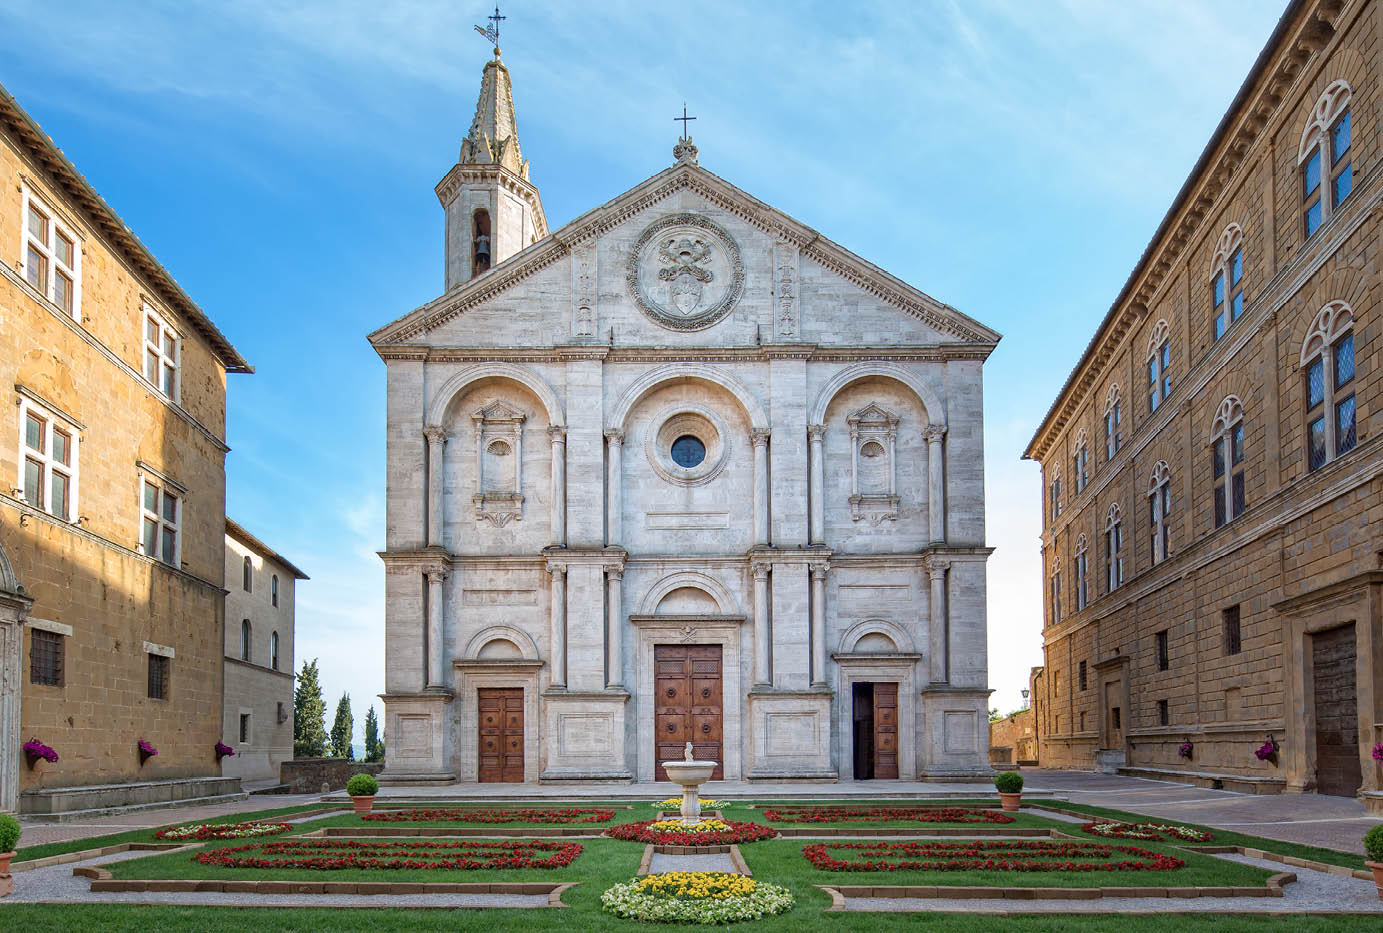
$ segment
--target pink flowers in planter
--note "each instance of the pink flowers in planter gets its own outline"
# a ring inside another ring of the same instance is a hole
[[[1193,749],[1193,743],[1188,740],[1178,746],[1178,753],[1179,757],[1188,760],[1192,759]]]
[[[35,738],[31,738],[21,747],[27,757],[31,768],[37,761],[41,759],[50,763],[55,763],[59,761],[59,756],[55,750]]]
[[[1383,742],[1373,745],[1371,753],[1374,760],[1383,763]]]
[[[1271,734],[1269,735],[1266,742],[1254,752],[1259,761],[1268,761],[1275,765],[1277,762],[1277,755],[1279,751],[1279,745]]]
[[[138,739],[137,746],[139,752],[141,765],[149,758],[158,754],[157,749],[145,739]]]
[[[218,741],[214,747],[216,757],[218,761],[222,758],[235,756],[235,751],[225,743]]]

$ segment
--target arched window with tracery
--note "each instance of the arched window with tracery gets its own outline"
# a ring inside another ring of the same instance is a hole
[[[1075,452],[1073,458],[1073,470],[1075,486],[1075,492],[1078,496],[1089,483],[1089,462],[1088,441],[1086,431],[1083,426],[1077,433],[1075,441]]]
[[[1216,341],[1221,338],[1229,327],[1242,316],[1244,310],[1243,263],[1243,231],[1237,223],[1231,223],[1222,234],[1212,259],[1211,270],[1211,280],[1213,315],[1213,336]]]
[[[1239,399],[1232,395],[1224,399],[1220,405],[1212,426],[1211,441],[1213,459],[1215,526],[1220,527],[1242,514],[1245,508],[1244,463],[1244,438],[1243,409]]]
[[[1061,586],[1061,577],[1060,558],[1058,556],[1053,558],[1051,566],[1050,583],[1050,600],[1052,625],[1058,623],[1062,617]]]
[[[1155,412],[1160,404],[1167,398],[1171,390],[1170,363],[1170,328],[1166,319],[1159,319],[1149,337],[1147,349],[1148,397],[1148,413]]]
[[[1353,386],[1355,371],[1354,336],[1353,332],[1354,314],[1348,303],[1336,300],[1327,304],[1319,311],[1303,344],[1300,362],[1305,378],[1308,468],[1314,470],[1354,448],[1357,443],[1355,396]]]
[[[1062,509],[1062,483],[1059,469],[1052,471],[1049,487],[1050,518],[1053,523],[1060,517]]]
[[[1106,450],[1106,460],[1111,461],[1121,448],[1123,440],[1122,433],[1122,405],[1120,395],[1120,388],[1118,383],[1112,383],[1108,390],[1105,404],[1104,423]]]
[[[1105,563],[1107,586],[1107,592],[1112,592],[1124,583],[1124,565],[1122,549],[1123,535],[1121,510],[1119,504],[1111,504],[1106,516],[1105,529]]]
[[[1152,564],[1158,564],[1170,555],[1170,490],[1171,472],[1165,461],[1159,460],[1154,466],[1149,484],[1148,493],[1150,512],[1150,549]]]
[[[1311,116],[1303,130],[1299,145],[1298,165],[1302,185],[1304,229],[1308,238],[1334,214],[1352,191],[1353,180],[1350,107],[1352,92],[1348,82],[1337,80],[1329,85],[1313,107]]]
[[[1075,552],[1076,592],[1076,604],[1077,611],[1083,610],[1089,602],[1088,567],[1088,542],[1085,535],[1081,534],[1077,540]]]

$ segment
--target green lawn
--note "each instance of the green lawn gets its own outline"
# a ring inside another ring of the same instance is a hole
[[[1019,828],[1039,828],[1062,829],[1074,825],[1030,813],[1013,813],[1014,821],[1009,823],[951,822],[934,822],[909,819],[898,819],[871,821],[860,819],[850,821],[814,822],[798,822],[787,820],[772,820],[766,817],[762,810],[748,811],[744,819],[748,821],[762,823],[783,829],[844,828],[870,829],[895,828],[925,829],[931,827],[952,829],[957,828],[973,831],[977,835],[983,835],[992,831]]]

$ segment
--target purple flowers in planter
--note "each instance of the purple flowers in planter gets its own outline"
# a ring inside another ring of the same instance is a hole
[[[1279,745],[1271,735],[1269,735],[1266,742],[1254,752],[1259,761],[1269,761],[1276,765],[1276,760],[1279,749]]]
[[[1179,745],[1178,750],[1178,757],[1189,760],[1192,758],[1193,748],[1193,743],[1188,740]]]
[[[50,763],[55,763],[59,761],[59,756],[55,750],[35,738],[31,738],[21,748],[29,759],[30,768],[40,759],[44,760]]]
[[[218,741],[215,745],[215,753],[218,760],[224,757],[232,757],[236,755],[235,751],[225,743]]]
[[[146,740],[141,739],[136,743],[142,759],[154,756],[158,754],[157,749]]]
[[[1373,745],[1371,754],[1373,759],[1380,762],[1383,762],[1383,742]]]

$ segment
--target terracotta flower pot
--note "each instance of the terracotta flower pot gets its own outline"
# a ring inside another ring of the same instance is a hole
[[[1001,793],[999,795],[1003,810],[1015,812],[1020,810],[1021,796],[1021,792],[1017,793]]]
[[[7,896],[13,892],[13,881],[10,871],[10,861],[17,854],[15,850],[8,852],[0,853],[0,897]]]
[[[1378,894],[1380,900],[1383,900],[1383,862],[1366,861],[1365,866],[1372,870]]]
[[[368,796],[351,796],[355,813],[368,813],[372,811],[375,794]]]

